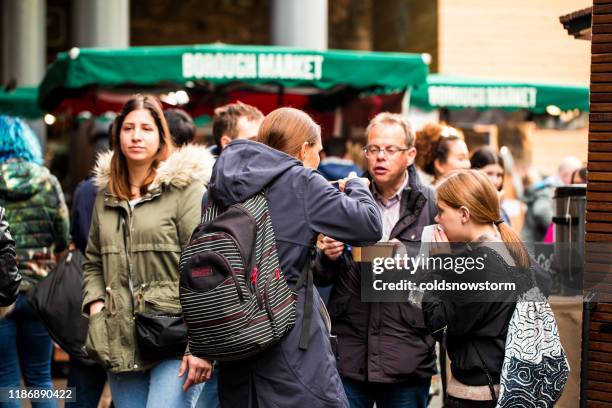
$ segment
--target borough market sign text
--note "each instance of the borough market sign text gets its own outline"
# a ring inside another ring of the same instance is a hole
[[[182,58],[182,73],[184,78],[189,79],[265,79],[270,78],[308,80],[319,80],[322,76],[322,68],[324,57],[320,55],[304,54],[252,53],[219,53],[183,53]]]
[[[473,107],[498,108],[508,107],[531,108],[536,106],[537,89],[532,87],[510,87],[506,86],[494,87],[433,86],[430,85],[428,90],[429,104],[433,106],[458,106]]]

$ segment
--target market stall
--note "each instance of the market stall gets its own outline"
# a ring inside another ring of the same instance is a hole
[[[589,86],[574,86],[555,84],[510,81],[437,74],[430,74],[425,83],[415,86],[411,96],[411,104],[421,109],[430,110],[442,108],[454,110],[473,108],[481,110],[496,109],[511,111],[526,109],[539,115],[556,108],[562,111],[578,109],[585,112],[589,111]]]
[[[166,107],[177,107],[186,111],[201,125],[207,125],[216,107],[239,100],[257,107],[265,114],[280,106],[292,106],[309,112],[322,127],[323,138],[364,128],[370,118],[381,110],[400,111],[406,90],[426,80],[428,72],[428,54],[416,54],[350,51],[339,50],[319,51],[273,46],[244,46],[220,44],[132,47],[124,49],[74,49],[59,54],[57,59],[49,68],[39,87],[38,106],[58,116],[88,118],[112,115],[117,112],[131,94],[146,92],[158,95]],[[78,150],[87,158],[86,137],[80,134],[72,139],[72,150]],[[205,139],[210,133],[210,127],[200,127],[200,137]],[[81,169],[70,176],[76,181],[83,177]]]
[[[263,104],[284,105],[289,95],[300,96],[319,110],[332,109],[363,93],[382,94],[401,92],[425,80],[428,70],[425,55],[415,54],[348,51],[337,50],[317,51],[271,46],[238,46],[222,44],[182,46],[134,47],[123,49],[74,49],[58,55],[57,59],[49,68],[40,86],[39,101],[41,107],[50,110],[76,112],[87,110],[96,115],[108,110],[115,110],[122,102],[120,95],[140,91],[164,93],[166,102],[181,105],[194,116],[208,113],[223,97],[234,92],[245,91],[269,96],[261,99]]]
[[[38,89],[34,87],[21,87],[11,90],[4,90],[0,91],[0,115],[14,116],[32,119],[41,118],[43,115],[43,111],[37,106]]]

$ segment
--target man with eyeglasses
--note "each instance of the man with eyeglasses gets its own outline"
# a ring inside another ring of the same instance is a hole
[[[431,377],[436,373],[434,341],[426,330],[420,309],[407,302],[361,302],[361,285],[360,270],[352,257],[351,251],[342,243],[324,236],[315,264],[315,284],[334,284],[330,301],[330,309],[332,320],[332,335],[337,336],[337,364],[351,408],[372,407],[375,403],[378,408],[427,407]],[[414,163],[417,152],[414,146],[415,134],[408,120],[401,115],[385,112],[376,116],[366,129],[367,145],[364,149],[368,169],[364,176],[371,180],[370,188],[381,212],[383,223],[383,241],[392,241],[407,244],[419,241],[424,226],[433,224],[436,213],[435,195],[432,188],[421,184]]]

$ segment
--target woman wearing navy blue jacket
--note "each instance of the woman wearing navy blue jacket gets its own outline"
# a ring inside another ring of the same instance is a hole
[[[290,108],[280,108],[269,114],[264,120],[260,128],[257,141],[237,140],[224,149],[214,169],[209,188],[209,198],[224,206],[242,202],[268,187],[267,195],[281,269],[290,286],[294,287],[320,233],[353,245],[365,245],[377,242],[381,238],[382,229],[379,211],[368,189],[366,180],[354,178],[340,182],[340,192],[314,170],[318,166],[321,147],[320,128],[305,112]],[[221,362],[219,374],[219,394],[222,407],[349,407],[337,370],[329,339],[329,331],[320,311],[321,299],[315,290],[309,334],[309,347],[304,351],[298,347],[304,316],[305,288],[301,287],[298,295],[296,324],[280,342],[253,357],[235,362]]]

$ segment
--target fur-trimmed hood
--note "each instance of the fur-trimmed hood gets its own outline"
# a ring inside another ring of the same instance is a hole
[[[167,160],[161,163],[157,169],[157,173],[153,183],[149,187],[149,191],[159,186],[169,186],[181,189],[185,188],[195,181],[199,181],[207,186],[209,182],[215,160],[212,154],[204,146],[188,144],[174,151]],[[107,151],[99,155],[97,161],[94,171],[95,185],[100,189],[106,188],[110,180],[110,168],[113,151]]]

